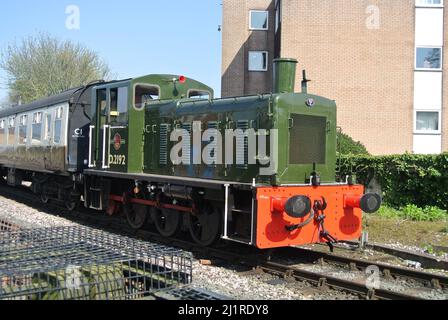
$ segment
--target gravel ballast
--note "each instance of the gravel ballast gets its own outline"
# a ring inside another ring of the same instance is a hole
[[[207,265],[201,264],[200,260],[194,260],[193,271],[193,286],[207,290],[223,296],[238,300],[347,300],[360,299],[357,296],[337,290],[322,290],[306,282],[290,281],[269,274],[251,271],[239,271],[240,266],[223,263]],[[69,226],[78,225],[78,223],[71,221],[69,216],[58,215],[60,211],[53,206],[47,207],[36,201],[36,205],[32,204],[35,208],[29,206],[23,203],[15,201],[6,197],[0,196],[0,220],[5,220],[22,228],[35,228]],[[358,273],[314,265],[308,265],[309,271],[317,271],[327,274],[342,277],[348,280],[362,276]],[[422,293],[421,297],[433,299],[448,298],[445,292],[433,291]],[[409,289],[412,284],[405,281],[399,284],[403,290]],[[397,283],[391,284],[383,282],[381,287],[386,288],[390,285],[397,285]],[[374,252],[367,251],[362,255],[374,255]]]

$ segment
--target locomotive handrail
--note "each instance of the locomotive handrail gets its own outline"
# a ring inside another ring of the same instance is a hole
[[[92,146],[93,136],[93,131],[95,128],[95,126],[90,126],[89,129],[89,160],[88,164],[89,168],[92,168],[96,166],[97,165],[93,162],[92,161],[92,150],[93,144]]]
[[[229,200],[229,190],[230,186],[229,184],[225,184],[224,186],[225,190],[225,200],[224,219],[224,226],[223,239],[228,239],[228,222]]]
[[[104,125],[103,128],[103,149],[102,168],[104,169],[108,169],[110,168],[108,164],[107,162],[106,164],[106,160],[108,160],[108,157],[106,157],[106,149],[108,145],[108,141],[110,141],[110,136],[109,137],[107,140],[108,134],[110,135],[110,130],[108,130],[110,127],[110,125]]]

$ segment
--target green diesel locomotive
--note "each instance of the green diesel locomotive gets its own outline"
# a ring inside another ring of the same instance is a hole
[[[93,84],[30,105],[0,113],[5,125],[0,134],[0,163],[9,183],[16,186],[24,180],[33,181],[33,189],[45,202],[53,199],[62,201],[73,210],[81,199],[86,207],[106,211],[111,215],[124,213],[129,224],[136,230],[152,223],[163,236],[170,237],[187,230],[198,244],[209,246],[219,238],[264,248],[270,248],[359,238],[362,227],[362,211],[371,212],[378,210],[381,200],[378,195],[364,193],[363,186],[335,182],[336,162],[337,109],[334,101],[308,93],[306,77],[302,83],[302,93],[294,93],[297,60],[277,58],[274,62],[274,93],[214,100],[212,88],[184,76],[154,75],[120,81]],[[12,124],[14,134],[10,136],[6,131],[6,124]],[[54,146],[56,133],[63,136]],[[43,158],[38,165],[32,157]],[[58,126],[53,119],[63,120]],[[42,120],[39,128],[34,120]]]

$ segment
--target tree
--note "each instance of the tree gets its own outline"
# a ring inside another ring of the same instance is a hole
[[[9,102],[8,102],[7,98],[3,98],[5,99],[0,99],[0,110],[5,108],[9,106]]]
[[[342,155],[350,155],[348,154],[357,155],[369,155],[369,153],[367,149],[361,142],[357,141],[355,141],[349,136],[347,134],[341,133],[339,136],[340,151]]]
[[[34,100],[56,94],[68,89],[84,85],[95,80],[107,79],[110,75],[109,67],[100,58],[97,53],[79,44],[68,41],[63,41],[46,34],[25,38],[20,44],[10,44],[2,55],[0,61],[0,67],[6,71],[9,91],[9,98],[11,103],[28,103]]]

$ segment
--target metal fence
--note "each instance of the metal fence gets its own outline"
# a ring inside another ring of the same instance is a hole
[[[155,293],[154,295],[157,300],[176,300],[199,301],[211,301],[228,300],[232,300],[231,298],[220,294],[199,288],[191,287],[183,287],[179,288],[173,288]]]
[[[0,232],[0,300],[113,300],[144,299],[159,291],[175,288],[192,282],[192,255],[183,251],[156,244],[144,242],[85,227],[63,227]]]
[[[20,229],[16,224],[8,221],[4,219],[0,218],[0,232],[9,231],[16,231]]]

